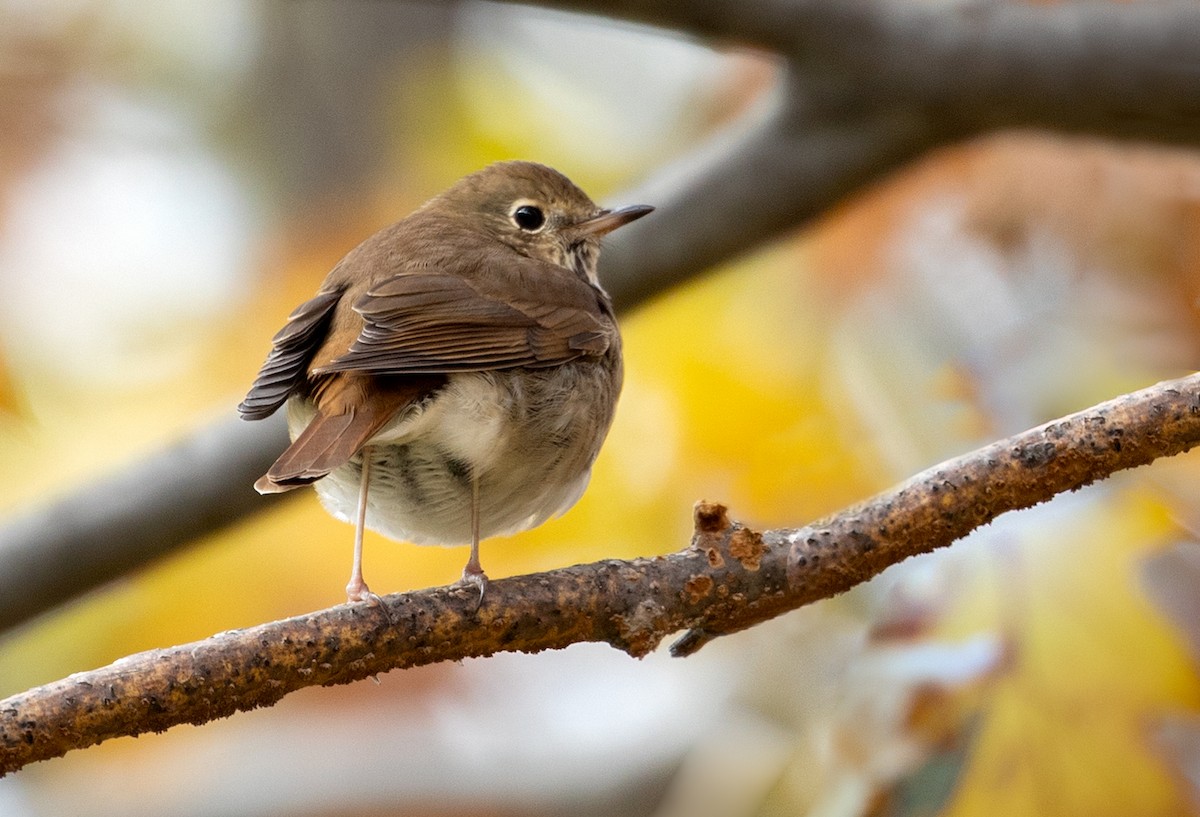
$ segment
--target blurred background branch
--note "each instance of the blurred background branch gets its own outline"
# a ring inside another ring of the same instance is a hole
[[[273,448],[287,447],[287,433],[281,417],[255,427],[233,417],[206,426],[134,465],[28,514],[8,520],[0,531],[0,627],[10,627],[191,542],[201,532],[212,530],[241,515],[253,513],[279,501],[273,497],[265,501],[253,491],[229,491],[228,484],[250,484],[262,474],[261,460]]]
[[[974,2],[932,7],[890,2],[850,4],[829,1],[797,3],[660,2],[607,4],[545,2],[546,6],[613,14],[690,34],[711,42],[773,49],[785,60],[777,87],[738,123],[650,177],[641,187],[613,201],[651,200],[659,207],[654,216],[618,235],[602,260],[602,275],[619,306],[627,310],[711,267],[807,222],[922,152],[986,131],[1031,127],[1109,137],[1189,144],[1200,142],[1200,106],[1198,102],[1200,7],[1187,3],[1112,5],[1088,2],[1033,6]],[[270,507],[251,493],[249,476],[265,470],[280,448],[280,425],[267,423],[241,428],[223,420],[112,477],[6,523],[0,530],[0,627],[9,627],[238,518]],[[322,122],[342,122],[337,116],[324,116],[293,132],[302,138]],[[308,94],[297,106],[313,104]],[[343,144],[335,137],[320,144]]]

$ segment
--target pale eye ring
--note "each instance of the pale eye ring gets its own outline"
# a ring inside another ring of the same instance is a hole
[[[511,217],[514,223],[521,229],[528,232],[537,232],[545,225],[545,215],[541,208],[533,204],[525,203],[514,208]]]

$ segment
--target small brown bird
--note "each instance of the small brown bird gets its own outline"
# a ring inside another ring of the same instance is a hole
[[[583,493],[594,460],[610,426],[622,381],[621,343],[610,300],[595,273],[601,236],[652,211],[648,205],[602,210],[565,176],[547,167],[527,162],[504,162],[469,175],[401,221],[376,233],[346,255],[329,273],[314,298],[300,305],[273,339],[273,347],[238,412],[246,419],[264,419],[286,403],[292,444],[254,485],[260,493],[284,492],[313,482],[324,505],[336,518],[356,523],[353,566],[346,594],[351,601],[376,600],[361,576],[363,527],[418,544],[471,544],[461,582],[485,589],[487,580],[479,561],[479,538],[525,530],[569,509]]]

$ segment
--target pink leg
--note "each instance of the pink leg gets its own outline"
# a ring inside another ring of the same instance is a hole
[[[482,602],[488,581],[487,577],[481,566],[479,555],[480,529],[479,487],[477,476],[473,472],[472,477],[471,521],[471,530],[472,538],[469,558],[458,584],[462,586],[473,586],[478,588],[480,605]]]
[[[363,578],[362,567],[363,536],[364,532],[370,471],[370,449],[365,447],[361,451],[363,461],[359,500],[358,505],[351,577],[346,587],[348,601],[353,602],[369,601],[373,604],[381,604],[380,598],[369,589]]]

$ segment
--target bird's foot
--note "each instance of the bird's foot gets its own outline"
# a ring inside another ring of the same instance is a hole
[[[369,589],[365,582],[360,579],[356,581],[352,580],[346,587],[347,599],[348,603],[366,602],[368,606],[379,608],[390,623],[391,619],[389,610],[381,597]]]
[[[478,598],[474,610],[477,611],[482,604],[488,583],[488,578],[485,572],[480,568],[469,565],[464,568],[461,579],[452,586],[455,588],[473,588],[477,590],[478,594]]]

